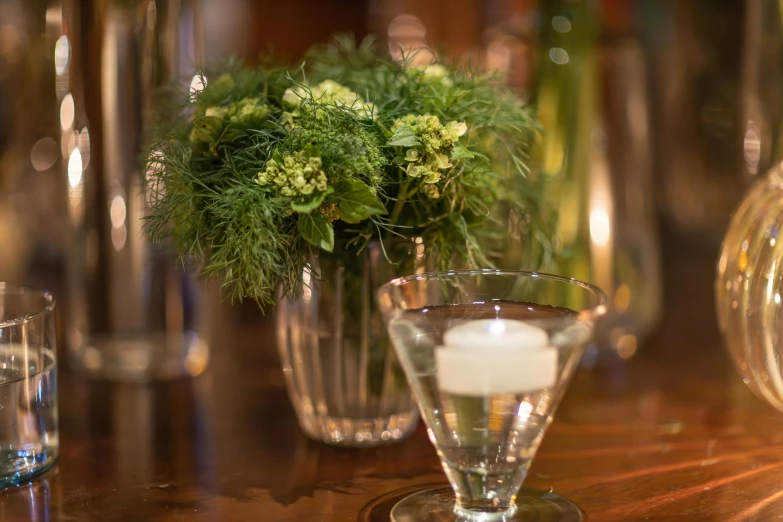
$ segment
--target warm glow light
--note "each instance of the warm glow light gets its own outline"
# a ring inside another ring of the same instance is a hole
[[[6,24],[0,26],[0,56],[5,55],[13,55],[22,41],[22,35],[17,27],[10,23]]]
[[[68,162],[68,181],[71,188],[76,188],[81,185],[83,171],[81,153],[78,147],[73,149]]]
[[[77,220],[81,219],[81,204],[83,193],[82,183],[83,173],[81,152],[78,147],[74,147],[70,154],[68,161],[67,174],[68,174],[70,213],[72,219]]]
[[[500,39],[496,39],[488,44],[486,53],[487,57],[487,69],[495,71],[505,72],[510,69],[512,54],[511,50],[505,41]]]
[[[743,153],[747,168],[749,173],[756,174],[757,172],[761,154],[761,134],[759,129],[755,122],[750,119],[747,123],[743,143]]]
[[[563,48],[554,47],[549,50],[549,56],[551,61],[557,64],[565,64],[569,62],[569,57],[568,53]]]
[[[77,139],[77,133],[71,130],[67,130],[62,132],[60,145],[61,147],[61,151],[64,158],[69,158],[74,149],[78,146]]]
[[[51,26],[57,30],[60,30],[62,23],[62,7],[58,5],[47,7],[45,14],[45,20],[47,25]]]
[[[61,128],[64,130],[68,130],[73,126],[75,115],[75,110],[74,101],[72,95],[69,93],[64,96],[61,104],[60,113]]]
[[[86,172],[90,159],[90,153],[91,149],[90,144],[90,137],[89,132],[87,127],[83,127],[81,131],[78,134],[76,147],[77,145],[81,151],[83,167],[82,167]]]
[[[563,16],[554,16],[551,23],[556,32],[562,33],[566,33],[570,31],[572,27],[572,25],[569,19]]]
[[[303,288],[303,298],[305,302],[309,302],[312,297],[312,288],[310,287],[311,281],[311,269],[309,265],[306,265],[303,270],[302,276]]]
[[[125,200],[123,196],[118,194],[113,197],[110,206],[110,219],[113,227],[116,228],[124,227],[127,213]]]
[[[147,7],[147,13],[146,18],[147,26],[148,30],[152,31],[155,29],[157,18],[157,9],[155,0],[151,0]]]
[[[427,30],[423,22],[415,15],[406,13],[397,16],[390,21],[387,31],[389,52],[395,60],[401,60],[404,54],[408,54],[413,65],[426,65],[431,63],[437,58],[434,54],[428,47],[426,41]],[[411,53],[414,49],[416,53]]]
[[[602,208],[597,208],[591,211],[589,223],[591,240],[596,246],[604,246],[608,243],[611,236],[611,227],[609,217],[607,211]]]
[[[614,298],[615,310],[621,313],[626,311],[629,307],[631,299],[631,294],[630,287],[626,284],[621,284],[616,290]]]
[[[126,243],[127,239],[127,227],[123,226],[117,228],[112,228],[111,235],[111,239],[113,248],[117,251],[121,251],[124,247]]]
[[[637,350],[638,342],[635,336],[630,334],[627,334],[620,337],[617,343],[617,351],[619,356],[623,359],[628,359],[632,357]]]
[[[70,59],[70,48],[69,41],[66,35],[61,35],[58,39],[55,45],[54,56],[55,71],[58,76],[61,76],[67,72]]]
[[[40,171],[44,171],[52,167],[57,160],[59,148],[57,143],[52,137],[44,137],[36,142],[31,149],[31,162],[35,170]]]

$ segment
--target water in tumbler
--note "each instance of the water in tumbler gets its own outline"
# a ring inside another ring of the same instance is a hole
[[[56,387],[56,367],[54,353],[49,349],[27,350],[15,345],[0,345],[0,487],[18,484],[47,469],[56,459],[58,445]]]

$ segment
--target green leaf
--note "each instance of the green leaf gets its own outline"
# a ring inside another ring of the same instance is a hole
[[[341,180],[334,185],[335,194],[334,197],[337,201],[337,209],[342,220],[348,223],[357,223],[368,218],[373,215],[383,215],[387,213],[386,208],[366,184],[355,180]]]
[[[466,158],[474,158],[475,154],[466,148],[461,146],[457,146],[453,148],[450,158],[453,160],[456,160]]]
[[[301,235],[307,242],[328,252],[332,252],[334,247],[334,232],[332,224],[322,213],[311,213],[309,214],[300,214],[297,223],[297,227]]]
[[[387,143],[390,146],[399,146],[410,147],[419,145],[420,143],[412,129],[406,125],[402,125],[391,137]]]
[[[327,194],[327,190],[322,192],[315,192],[309,195],[305,195],[296,197],[292,200],[290,206],[293,211],[300,213],[310,213],[322,204]]]

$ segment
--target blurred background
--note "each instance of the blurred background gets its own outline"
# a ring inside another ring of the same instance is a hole
[[[755,177],[765,172],[776,158],[783,86],[779,2],[771,0],[726,1],[704,0],[286,0],[0,0],[0,280],[48,288],[70,297],[62,311],[71,337],[128,319],[151,299],[145,294],[134,304],[134,281],[177,281],[174,293],[187,303],[173,320],[188,323],[189,282],[148,259],[155,248],[143,243],[139,222],[144,208],[138,155],[158,86],[173,79],[191,82],[199,65],[236,55],[252,63],[269,49],[295,60],[312,44],[327,41],[336,31],[375,36],[394,54],[401,48],[429,46],[441,56],[467,61],[487,70],[499,70],[522,99],[534,105],[543,130],[531,156],[535,174],[549,180],[547,198],[558,217],[558,234],[551,239],[555,253],[547,270],[592,281],[607,290],[613,311],[585,365],[631,358],[663,322],[672,302],[699,302],[693,314],[712,324],[711,298],[714,273],[689,269],[689,259],[715,256],[731,212]],[[235,307],[233,312],[251,322],[261,316],[253,305]],[[699,299],[676,292],[684,277],[699,289]],[[200,305],[219,302],[218,294],[206,292]],[[188,371],[198,373],[205,362],[197,358]]]

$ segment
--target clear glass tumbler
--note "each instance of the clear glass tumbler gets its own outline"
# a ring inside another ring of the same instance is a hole
[[[18,485],[42,473],[52,466],[57,459],[59,446],[58,429],[56,375],[56,335],[54,310],[55,302],[49,293],[0,283],[0,487]]]
[[[490,270],[470,270],[423,274],[395,280],[379,288],[378,301],[394,345],[452,489],[447,487],[422,491],[403,499],[391,511],[392,522],[579,521],[583,517],[577,505],[554,493],[521,488],[533,458],[574,373],[597,319],[606,312],[606,298],[601,290],[576,280],[526,272]]]

